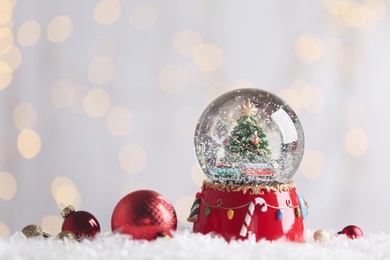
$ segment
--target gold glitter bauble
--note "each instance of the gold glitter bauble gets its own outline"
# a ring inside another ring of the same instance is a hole
[[[71,233],[73,232],[65,231],[63,231],[59,233],[56,237],[57,239],[64,240],[77,240],[75,234]]]
[[[330,239],[330,235],[329,234],[326,230],[320,229],[318,230],[316,230],[313,235],[314,240],[318,242],[326,242]]]
[[[41,229],[42,228],[36,225],[32,224],[26,226],[22,229],[22,233],[28,238],[37,237],[44,237],[46,238],[52,236],[48,233],[45,232]]]

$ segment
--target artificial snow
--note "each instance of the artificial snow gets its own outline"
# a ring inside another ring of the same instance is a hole
[[[28,239],[20,232],[0,238],[0,259],[89,259],[107,259],[111,260],[120,259],[203,259],[224,260],[233,259],[237,260],[246,259],[313,259],[317,260],[324,259],[362,259],[366,260],[373,259],[390,259],[390,234],[368,234],[361,238],[353,240],[343,236],[331,235],[329,242],[315,242],[312,236],[315,231],[305,231],[306,243],[295,243],[281,240],[275,241],[255,241],[254,237],[244,241],[232,241],[228,244],[223,238],[208,235],[195,234],[184,228],[175,233],[172,239],[160,238],[154,241],[141,241],[133,240],[128,236],[119,234],[105,233],[98,236],[92,240],[74,241],[62,241],[53,237],[45,239],[39,238]],[[330,231],[333,235],[336,232]]]

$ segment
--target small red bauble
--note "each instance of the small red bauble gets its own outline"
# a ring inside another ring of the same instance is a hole
[[[118,231],[124,234],[130,235],[135,239],[140,239],[153,240],[159,237],[172,237],[172,231],[175,231],[177,227],[177,219],[175,211],[170,202],[163,196],[155,191],[145,190],[140,190],[128,194],[119,201],[114,210],[112,215],[111,224],[112,231]]]
[[[363,237],[363,233],[361,229],[358,227],[354,225],[351,225],[347,226],[341,231],[337,233],[338,235],[343,234],[347,236],[347,237],[351,239],[355,239],[358,238]]]
[[[98,221],[91,213],[84,211],[77,211],[71,206],[67,206],[62,210],[61,214],[64,219],[61,230],[64,231],[68,231],[74,234],[78,240],[87,237],[92,237],[99,233],[100,233],[100,225]]]
[[[228,139],[226,139],[223,141],[223,145],[226,146],[228,143]]]
[[[253,136],[251,142],[253,145],[256,145],[260,143],[260,138],[257,136]]]

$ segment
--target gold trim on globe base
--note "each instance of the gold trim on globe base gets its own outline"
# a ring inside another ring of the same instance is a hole
[[[251,195],[265,195],[263,194],[268,193],[271,191],[275,192],[279,192],[288,191],[295,188],[295,184],[292,179],[287,183],[283,184],[265,185],[267,184],[255,185],[230,185],[210,182],[206,180],[204,180],[202,186],[202,190],[209,189],[213,189],[217,191],[224,192],[241,192],[244,194],[248,193]]]

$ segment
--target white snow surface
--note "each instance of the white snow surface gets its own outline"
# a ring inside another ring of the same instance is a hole
[[[232,241],[228,243],[222,238],[209,235],[195,234],[184,228],[175,233],[174,237],[170,239],[162,238],[152,241],[134,240],[125,235],[108,233],[101,234],[92,240],[74,241],[62,241],[53,237],[45,239],[41,238],[28,239],[20,231],[9,236],[0,237],[0,259],[89,259],[107,259],[111,260],[118,259],[217,259],[225,260],[232,259],[238,260],[245,259],[319,259],[362,259],[366,260],[373,259],[390,259],[390,234],[368,234],[361,238],[353,240],[343,236],[332,235],[329,241],[321,243],[315,241],[312,237],[314,231],[307,230],[305,234],[306,242],[302,243],[296,243],[280,240],[271,242],[263,240],[258,242],[252,237],[244,241]],[[329,231],[330,235],[337,232]]]

